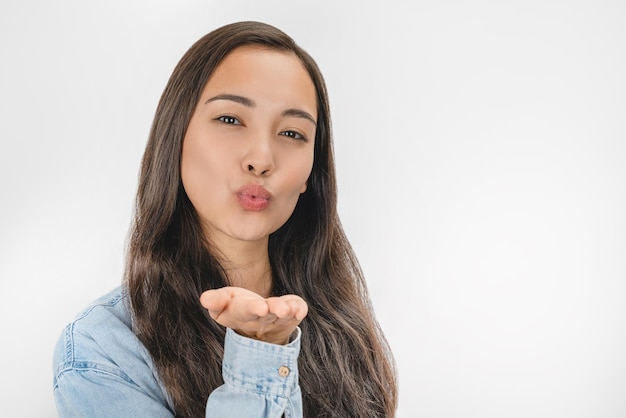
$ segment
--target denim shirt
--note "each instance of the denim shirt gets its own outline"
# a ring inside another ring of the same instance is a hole
[[[53,387],[59,417],[175,417],[174,409],[167,393],[157,375],[150,355],[132,330],[128,296],[123,288],[119,287],[92,304],[64,329],[55,347],[53,363],[54,373]],[[206,417],[302,417],[302,402],[298,376],[297,360],[300,348],[300,331],[298,327],[291,342],[284,346],[267,343],[240,336],[230,329],[226,331],[222,372],[225,383],[207,395]]]

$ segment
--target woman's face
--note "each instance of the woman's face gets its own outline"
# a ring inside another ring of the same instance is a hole
[[[295,55],[265,48],[245,46],[235,49],[216,68],[204,89],[190,122],[183,143],[181,173],[183,185],[202,222],[203,229],[212,245],[232,245],[234,241],[262,241],[283,225],[293,212],[300,194],[304,192],[313,164],[317,114],[316,89],[301,62]]]

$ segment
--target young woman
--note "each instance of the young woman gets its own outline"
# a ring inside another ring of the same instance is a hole
[[[136,205],[127,258],[126,277],[122,286],[91,305],[64,330],[54,352],[54,391],[60,416],[241,417],[393,417],[397,401],[396,376],[392,355],[372,311],[361,270],[339,222],[328,101],[324,81],[313,59],[285,34],[272,26],[255,22],[241,22],[221,27],[198,40],[179,61],[160,99],[142,163]]]

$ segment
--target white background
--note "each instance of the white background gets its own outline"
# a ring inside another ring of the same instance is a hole
[[[195,40],[218,26],[238,20],[262,20],[286,31],[317,60],[328,82],[333,117],[343,223],[364,268],[376,311],[396,356],[400,378],[400,417],[626,417],[626,3],[617,1],[391,1],[376,3],[341,1],[33,1],[3,0],[0,6],[0,329],[2,335],[0,365],[1,417],[54,417],[51,352],[62,327],[88,302],[120,283],[126,239],[141,156],[157,101],[176,62]]]

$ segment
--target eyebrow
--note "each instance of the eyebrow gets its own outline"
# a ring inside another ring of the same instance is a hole
[[[230,94],[220,94],[210,98],[206,100],[205,104],[215,101],[220,100],[230,100],[248,107],[252,108],[256,107],[256,103],[252,100],[243,96],[236,95]]]
[[[315,125],[317,125],[316,121],[311,114],[303,110],[294,108],[292,108],[284,111],[282,114],[283,117],[295,117],[307,119]]]
[[[256,108],[256,103],[251,99],[243,96],[231,94],[220,94],[206,100],[205,104],[215,101],[220,100],[227,100],[235,102],[243,105],[250,108]],[[293,117],[302,118],[310,121],[315,125],[317,125],[315,118],[309,113],[303,110],[295,108],[291,108],[282,112],[281,116],[286,117]]]

